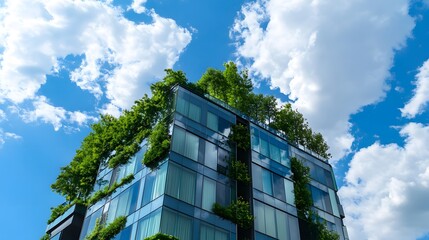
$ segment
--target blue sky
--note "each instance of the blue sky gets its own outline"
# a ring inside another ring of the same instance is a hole
[[[196,81],[208,67],[221,68],[224,62],[231,60],[248,69],[256,86],[255,91],[274,95],[284,102],[289,100],[308,120],[312,128],[323,133],[330,146],[338,182],[341,187],[339,194],[347,216],[345,220],[351,239],[429,239],[429,147],[429,116],[427,104],[429,100],[429,2],[425,0],[368,0],[330,1],[312,0],[199,1],[191,0],[169,1],[135,0],[123,1],[89,1],[8,0],[0,2],[0,187],[3,193],[0,202],[2,239],[38,239],[44,232],[51,207],[64,202],[61,197],[49,190],[61,168],[70,161],[83,138],[89,133],[89,126],[103,113],[118,114],[149,90],[150,84],[162,78],[164,68],[183,70],[190,81]]]

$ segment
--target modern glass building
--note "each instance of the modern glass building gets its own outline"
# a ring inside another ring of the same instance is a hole
[[[173,119],[170,129],[171,139],[171,148],[165,159],[154,169],[147,168],[141,162],[146,149],[146,142],[142,143],[142,149],[125,165],[112,169],[102,165],[99,170],[94,191],[119,181],[128,174],[134,174],[134,180],[87,209],[78,239],[84,239],[93,229],[97,219],[109,224],[118,216],[127,216],[126,226],[115,239],[120,240],[142,240],[159,232],[176,236],[179,240],[196,240],[200,239],[215,240],[254,239],[261,240],[275,239],[290,240],[307,239],[302,224],[297,217],[297,210],[294,204],[293,182],[291,178],[290,163],[291,157],[296,157],[310,168],[311,178],[310,188],[314,204],[314,208],[322,219],[326,220],[328,228],[337,232],[342,240],[349,239],[343,223],[344,214],[337,195],[337,188],[332,169],[327,161],[296,145],[289,143],[282,134],[257,121],[253,120],[212,97],[198,95],[178,85],[174,90],[175,96]],[[249,201],[254,218],[254,222],[250,229],[242,229],[230,221],[219,217],[211,211],[214,203],[226,206],[239,197]],[[232,126],[238,123],[247,126],[250,132],[251,146],[248,150],[239,149],[227,142]],[[231,155],[248,166],[248,170],[251,175],[251,183],[241,183],[228,177],[228,161]],[[48,226],[47,232],[51,234],[51,239],[65,239],[66,234],[61,235],[67,227],[62,220],[54,222]]]

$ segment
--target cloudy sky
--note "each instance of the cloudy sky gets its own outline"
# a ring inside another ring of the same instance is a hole
[[[5,239],[38,239],[44,232],[51,207],[65,201],[50,190],[50,184],[55,180],[60,168],[70,161],[83,138],[89,133],[89,124],[96,122],[102,112],[117,115],[148,91],[150,84],[163,77],[165,67],[183,70],[190,81],[196,81],[208,67],[221,68],[224,62],[232,60],[249,69],[258,93],[272,94],[284,101],[292,101],[294,107],[305,115],[313,129],[322,132],[330,145],[342,202],[347,216],[345,220],[351,239],[429,239],[429,116],[427,103],[429,99],[429,1],[425,0],[311,0],[200,1],[194,0],[165,1],[161,0],[94,1],[50,0],[2,0],[0,4],[0,165],[0,204],[2,235]]]

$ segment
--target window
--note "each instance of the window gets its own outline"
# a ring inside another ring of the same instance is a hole
[[[212,207],[213,205],[216,201],[216,181],[213,180],[205,177],[203,181],[202,200],[202,208],[208,211],[212,211]]]
[[[228,233],[217,228],[216,227],[204,224],[201,224],[200,231],[200,238],[198,239],[211,240],[228,240]]]
[[[166,193],[171,196],[181,200],[190,204],[194,204],[195,195],[196,181],[196,173],[194,172],[178,166],[174,164],[170,164],[168,169],[168,173],[166,187]]]
[[[316,187],[312,186],[311,187],[311,192],[314,204],[314,206],[320,209],[328,212],[332,214],[333,212],[329,194],[326,192]]]
[[[157,170],[152,172],[146,176],[143,195],[143,200],[142,202],[143,206],[150,202],[151,201],[157,198],[164,193],[166,174],[166,164],[164,164]]]
[[[251,128],[251,142],[252,150],[256,151],[269,158],[281,164],[290,168],[290,161],[288,157],[287,148],[287,143],[262,130],[257,129],[254,125]]]
[[[181,96],[179,96],[177,100],[176,109],[176,111],[189,118],[197,122],[200,122],[201,120],[201,108],[193,103],[192,103],[187,100],[186,100]]]
[[[215,131],[220,133],[225,136],[227,136],[231,133],[230,132],[231,123],[225,119],[216,115],[213,113],[209,111],[207,113],[207,127]]]
[[[130,240],[132,228],[132,226],[128,226],[128,227],[122,230],[119,234],[114,237],[114,240]]]
[[[172,150],[189,158],[195,161],[199,160],[198,159],[199,142],[199,138],[196,136],[178,127],[175,127],[173,135]]]
[[[105,206],[108,207],[108,211],[107,218],[106,222],[109,223],[113,222],[117,217],[122,216],[127,216],[133,212],[135,212],[138,195],[140,183],[140,181],[138,181],[126,190],[112,200],[109,205]]]
[[[267,235],[277,239],[287,240],[291,240],[290,231],[291,233],[290,226],[294,224],[294,220],[292,216],[290,216],[284,212],[264,204],[256,200],[254,205],[256,218],[255,219],[255,230],[259,232]],[[293,231],[297,230],[298,229],[294,229]]]
[[[229,152],[225,150],[222,148],[218,147],[212,143],[207,141],[205,141],[205,152],[204,163],[206,166],[215,170],[219,170],[218,165],[226,169],[228,165],[229,156]]]
[[[340,217],[339,212],[337,200],[335,192],[331,189],[328,189],[329,193],[330,201],[332,205],[333,213],[335,216]]]
[[[88,234],[92,232],[95,226],[96,220],[99,218],[101,218],[103,208],[100,208],[91,215],[86,218],[84,222],[80,237],[80,240],[83,240]]]
[[[289,204],[294,205],[293,183],[279,175],[278,175],[255,164],[252,165],[253,177],[253,187],[267,194],[285,202]]]
[[[181,214],[174,212],[170,210],[164,209],[163,212],[162,217],[161,228],[161,232],[169,234],[174,236],[181,240],[191,240],[192,238],[192,219]]]
[[[145,238],[153,235],[159,232],[160,223],[161,217],[161,209],[158,209],[145,217],[138,222],[138,228],[137,232],[136,239],[145,239]]]

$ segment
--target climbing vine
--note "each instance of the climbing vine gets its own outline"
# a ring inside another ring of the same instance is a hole
[[[106,186],[105,188],[94,193],[91,198],[89,198],[87,202],[87,206],[90,206],[94,204],[103,198],[109,196],[114,193],[117,189],[118,188],[131,182],[134,178],[135,177],[131,174],[122,179],[119,183],[116,182],[110,186]]]

